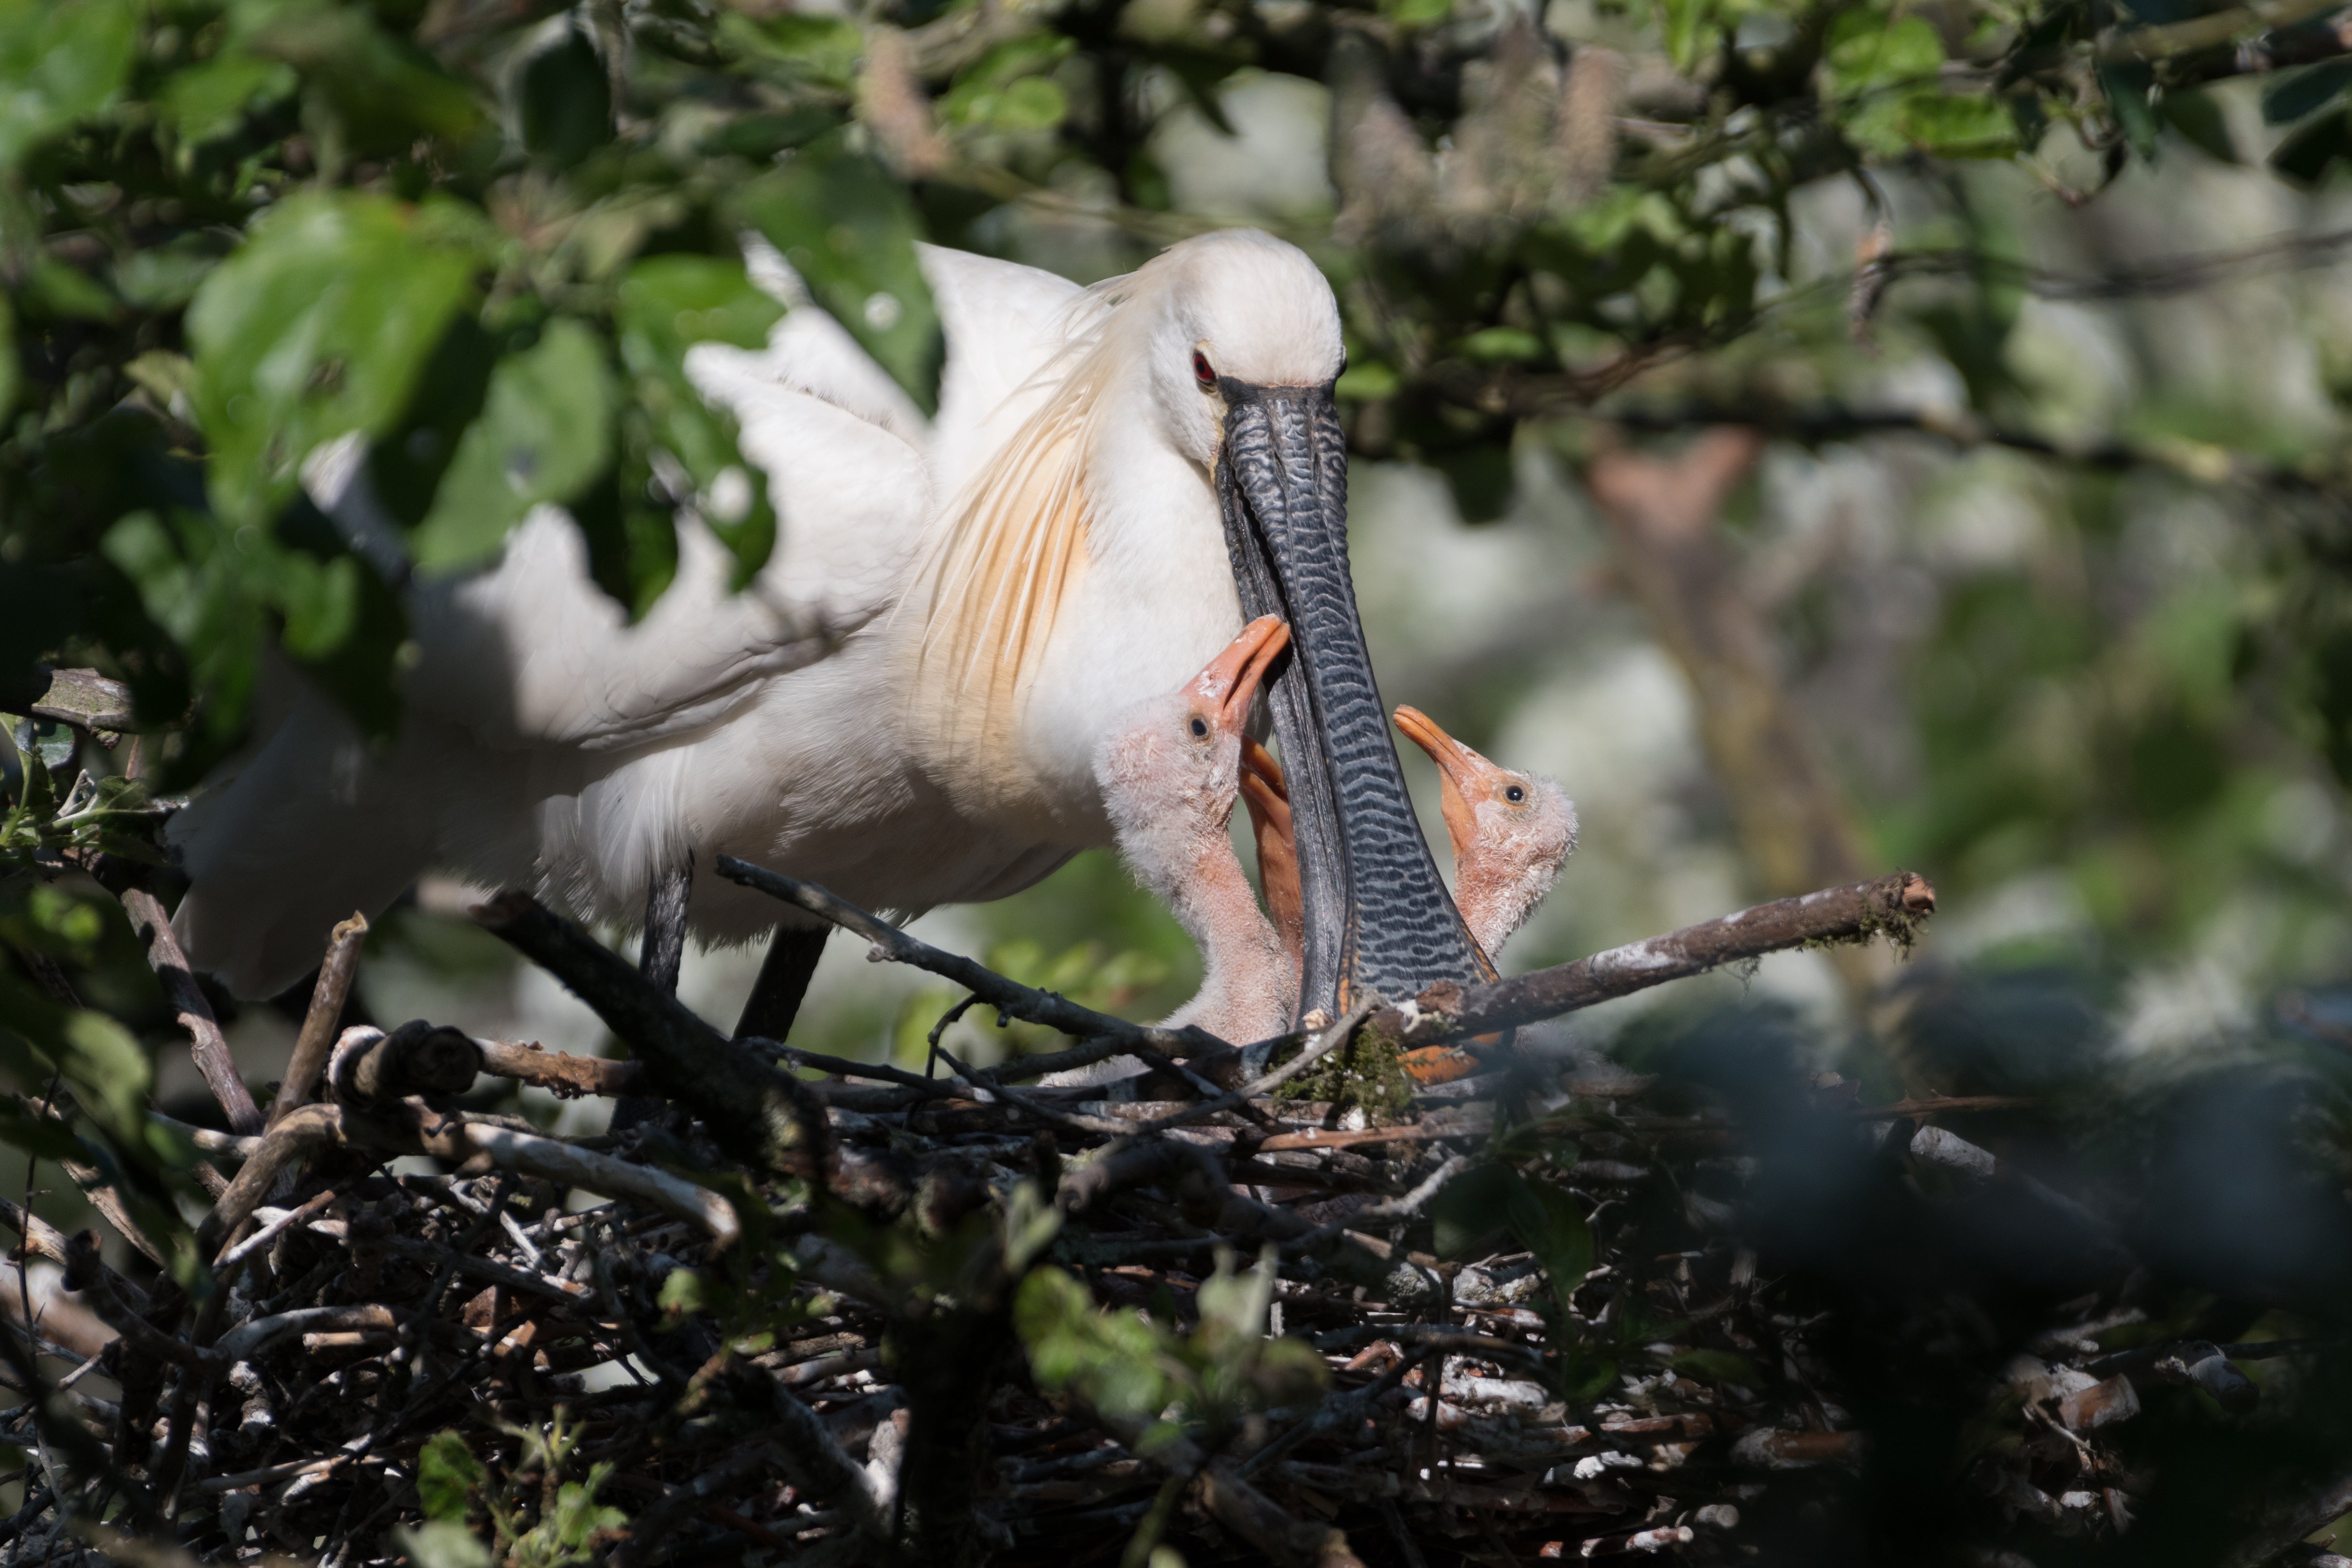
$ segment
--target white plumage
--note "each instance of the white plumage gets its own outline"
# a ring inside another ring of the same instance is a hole
[[[245,994],[270,994],[311,968],[335,919],[381,909],[428,867],[535,891],[587,921],[635,921],[651,879],[691,851],[698,867],[727,852],[823,883],[863,906],[905,912],[1014,892],[1111,834],[1090,770],[1101,736],[1133,702],[1173,687],[1234,636],[1241,621],[1211,478],[1219,412],[1195,382],[1194,351],[1256,384],[1318,385],[1336,375],[1343,354],[1331,293],[1302,252],[1260,234],[1239,230],[1183,242],[1130,276],[1087,289],[1033,268],[929,247],[922,258],[947,333],[940,416],[929,423],[835,322],[811,308],[790,310],[762,353],[699,346],[688,365],[701,390],[737,415],[746,455],[769,474],[782,524],[776,555],[746,593],[726,592],[727,555],[698,521],[682,519],[677,580],[635,627],[591,582],[578,532],[555,508],[534,512],[488,571],[411,590],[418,661],[405,677],[404,728],[389,752],[373,755],[326,699],[310,695],[244,765],[211,783],[173,829],[193,884],[174,921],[192,958]],[[707,875],[694,881],[689,922],[706,941],[748,941],[778,921],[773,902]],[[790,274],[754,258],[781,292]]]

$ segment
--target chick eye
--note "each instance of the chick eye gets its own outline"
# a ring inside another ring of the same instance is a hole
[[[1190,720],[1190,730],[1192,736],[1197,739],[1208,737],[1209,726],[1203,719],[1196,716]]]
[[[1216,374],[1203,353],[1196,349],[1192,355],[1192,369],[1197,383],[1203,391],[1213,389],[1216,379]]]
[[[1512,804],[1518,804],[1523,802],[1526,796],[1526,792],[1522,786],[1512,784],[1506,789],[1505,795],[1506,799]]]

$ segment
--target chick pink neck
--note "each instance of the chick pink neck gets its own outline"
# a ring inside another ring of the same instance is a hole
[[[1194,997],[1164,1021],[1171,1026],[1195,1025],[1238,1047],[1269,1037],[1287,1026],[1296,983],[1280,938],[1261,910],[1225,831],[1207,832],[1187,834],[1178,866],[1150,863],[1130,852],[1129,858],[1150,890],[1164,900],[1202,955],[1203,984]]]

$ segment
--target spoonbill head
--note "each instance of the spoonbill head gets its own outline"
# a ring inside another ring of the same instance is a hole
[[[932,464],[948,501],[931,545],[911,690],[925,771],[970,818],[1071,844],[1097,840],[1107,825],[1089,764],[1109,721],[1142,692],[1170,689],[1245,617],[1278,616],[1292,626],[1293,656],[1271,678],[1274,724],[1291,773],[1305,923],[1300,1012],[1334,1011],[1371,992],[1400,1000],[1439,980],[1476,981],[1493,973],[1453,906],[1415,824],[1364,645],[1347,565],[1345,444],[1332,388],[1346,359],[1338,310],[1328,283],[1302,251],[1264,234],[1236,229],[1181,241],[1135,272],[1066,297],[1042,355],[994,364],[982,350],[992,310],[1010,318],[1030,284],[999,264],[929,257],[951,348]]]
[[[1441,807],[1456,859],[1454,898],[1474,936],[1489,954],[1496,952],[1548,893],[1564,860],[1576,847],[1579,824],[1574,806],[1553,782],[1500,767],[1454,738],[1417,709],[1400,705],[1393,716],[1398,728],[1432,757],[1441,773]]]
[[[1476,982],[1496,973],[1453,905],[1417,827],[1386,725],[1351,587],[1346,539],[1346,450],[1333,389],[1341,361],[1319,374],[1303,358],[1267,347],[1277,334],[1302,343],[1304,307],[1266,298],[1234,306],[1235,321],[1255,336],[1196,344],[1194,379],[1220,425],[1214,474],[1222,523],[1244,615],[1281,614],[1292,625],[1296,656],[1271,685],[1271,708],[1286,764],[1302,908],[1301,1013],[1337,1012],[1370,994],[1402,1001],[1440,980]],[[1310,291],[1303,279],[1290,285],[1303,298]],[[1318,275],[1313,293],[1329,301]]]

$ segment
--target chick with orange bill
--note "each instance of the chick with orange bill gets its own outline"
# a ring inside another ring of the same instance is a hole
[[[1285,1032],[1297,996],[1297,964],[1260,908],[1231,842],[1230,823],[1239,793],[1244,727],[1265,670],[1288,642],[1288,627],[1276,616],[1252,621],[1236,639],[1178,691],[1139,704],[1117,724],[1097,750],[1094,768],[1120,853],[1139,882],[1164,900],[1201,951],[1205,973],[1199,993],[1163,1022],[1167,1027],[1196,1026],[1230,1043],[1246,1045]],[[1112,1082],[1143,1070],[1136,1058],[1121,1057],[1045,1079],[1050,1085]]]
[[[1469,931],[1491,958],[1548,892],[1563,861],[1576,846],[1578,824],[1573,805],[1551,781],[1500,768],[1408,706],[1394,714],[1399,727],[1439,763],[1442,804],[1456,865],[1454,898]],[[1255,830],[1265,902],[1294,965],[1297,963],[1302,920],[1290,809],[1281,765],[1252,740],[1243,747],[1241,789]],[[1435,1046],[1405,1053],[1404,1065],[1424,1085],[1444,1082],[1479,1070],[1474,1054]]]
[[[1573,805],[1555,783],[1500,767],[1447,733],[1420,710],[1402,705],[1394,711],[1395,724],[1438,764],[1441,775],[1441,807],[1455,858],[1454,899],[1473,936],[1491,959],[1548,893],[1564,860],[1577,847],[1578,820]]]

